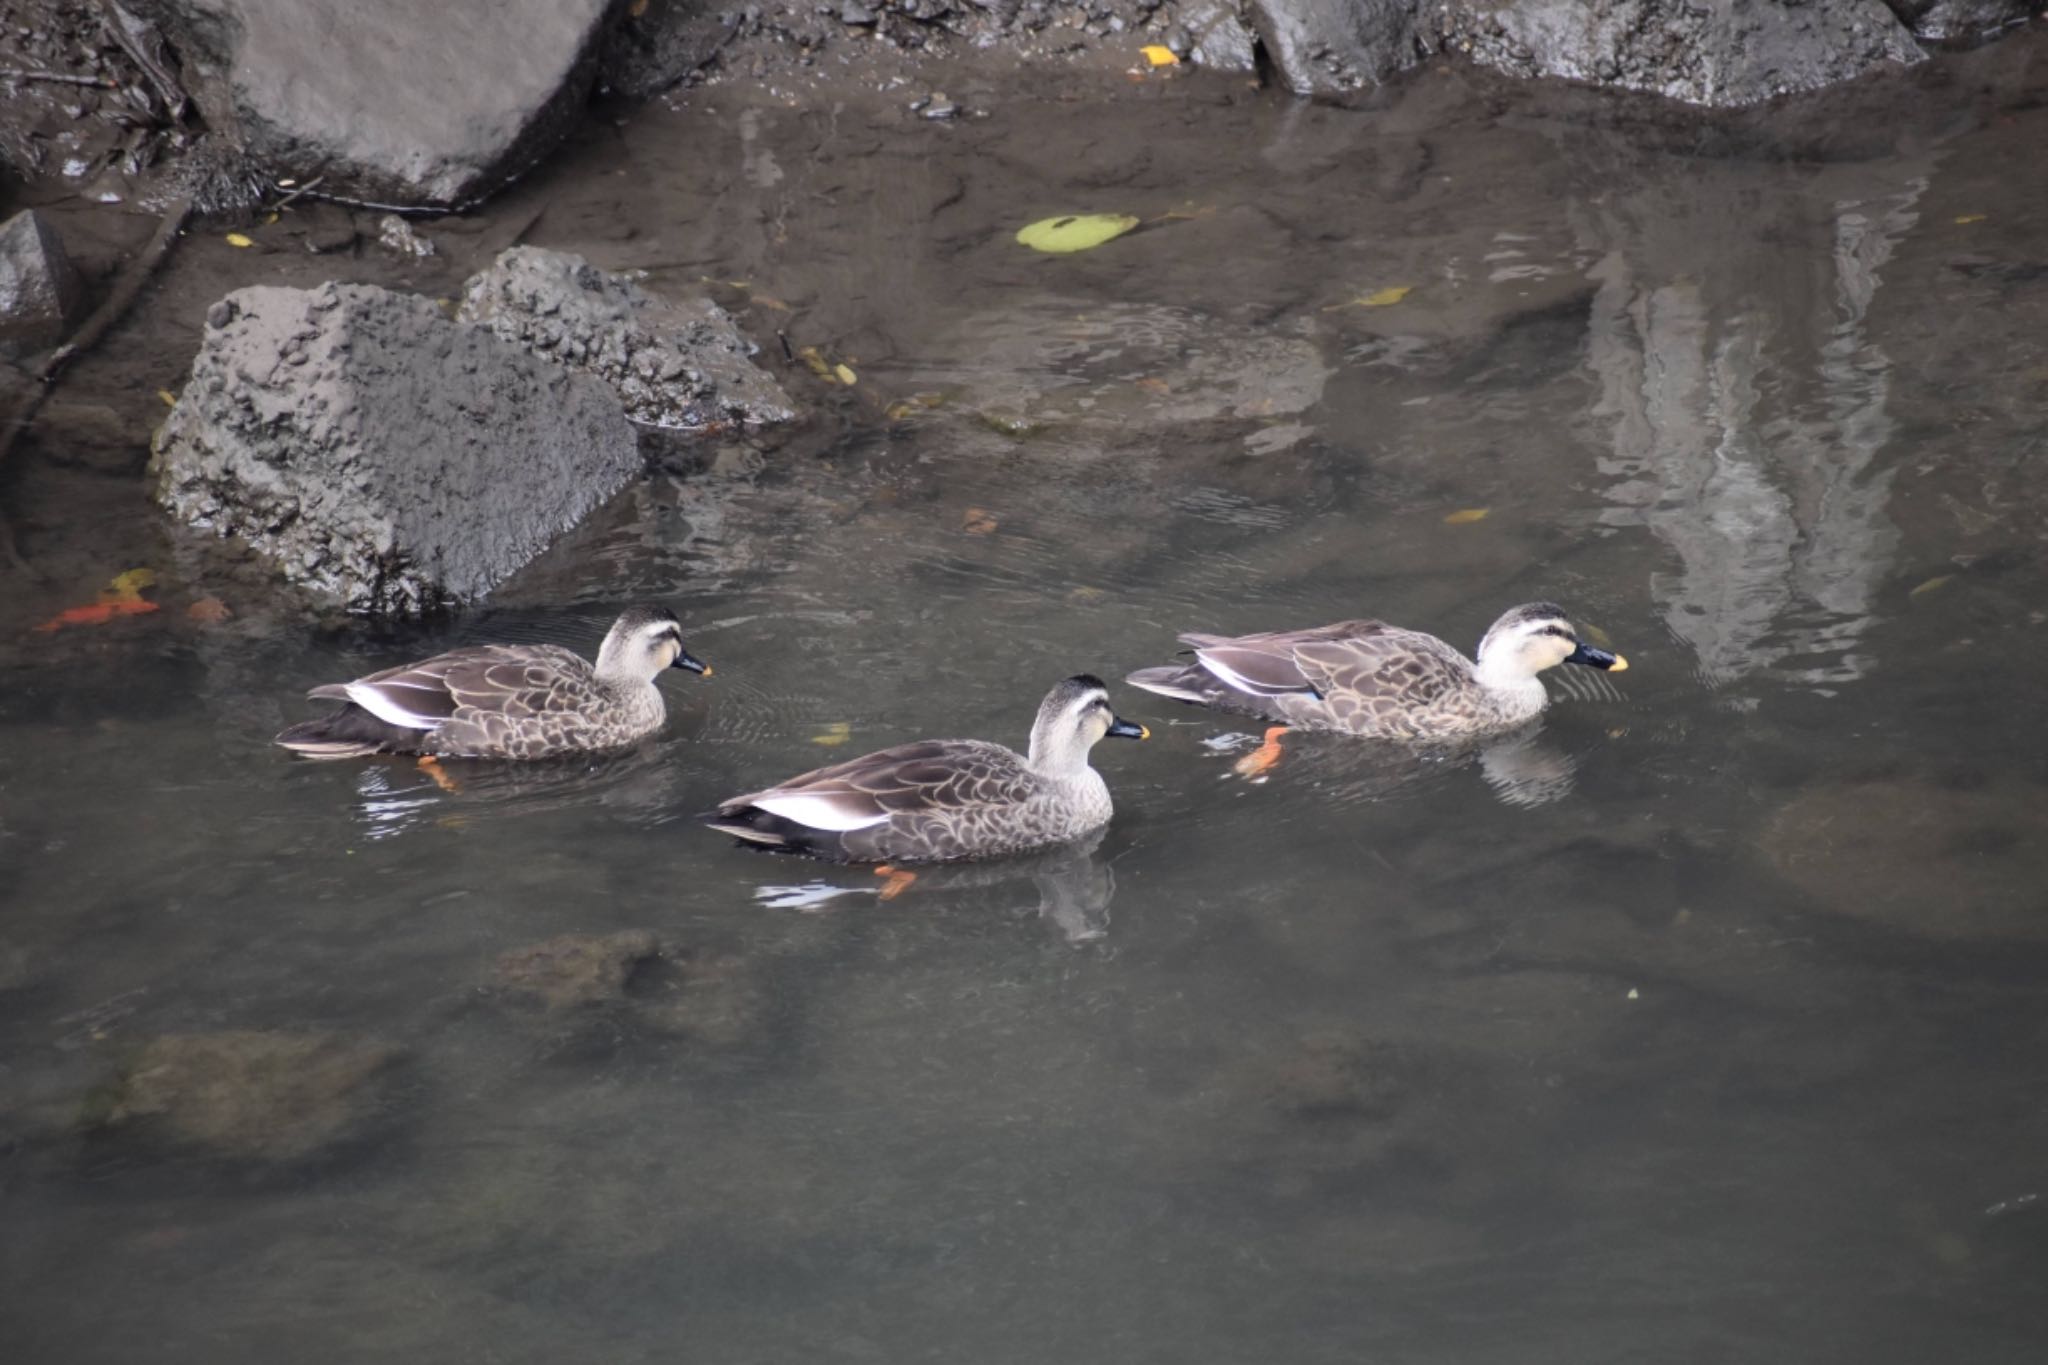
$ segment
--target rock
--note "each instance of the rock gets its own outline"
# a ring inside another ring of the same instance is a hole
[[[638,969],[662,955],[656,935],[644,930],[620,932],[604,936],[565,935],[499,956],[492,970],[492,982],[504,990],[537,998],[551,1010],[564,1010],[623,1000],[628,983]]]
[[[1886,0],[1887,5],[1917,38],[1933,41],[1961,39],[1983,35],[2027,20],[2038,6],[2039,0]]]
[[[185,84],[211,127],[232,131],[247,154],[273,175],[324,176],[328,194],[413,207],[442,207],[472,201],[503,185],[549,147],[581,108],[595,75],[595,55],[616,0],[456,0],[420,6],[405,0],[309,0],[285,5],[269,0],[136,0],[128,7],[161,26],[183,57]]]
[[[82,309],[86,297],[83,284],[69,260],[55,231],[39,212],[28,208],[0,224],[0,356],[17,359],[59,344]]]
[[[632,430],[603,384],[536,358],[480,328],[451,322],[430,300],[368,286],[329,284],[310,291],[260,286],[238,290],[213,306],[189,382],[158,435],[153,463],[158,500],[191,525],[238,536],[275,561],[286,580],[363,612],[411,613],[479,598],[625,485],[643,466]]]
[[[1524,78],[1546,76],[1609,85],[1709,107],[1739,107],[1848,80],[1889,63],[1904,64],[1922,61],[1926,55],[1881,0],[1712,0],[1682,5],[1663,0],[1451,0],[1436,11],[1436,41],[1484,65]]]
[[[388,214],[379,219],[377,243],[381,247],[397,255],[416,258],[426,258],[437,254],[433,241],[420,236],[409,222],[397,214]]]
[[[1255,37],[1243,20],[1238,6],[1230,0],[1199,0],[1181,10],[1181,20],[1188,36],[1185,56],[1198,65],[1224,72],[1251,73],[1256,71]]]
[[[1392,74],[1416,65],[1427,52],[1417,18],[1418,0],[1251,0],[1252,22],[1287,86],[1299,95],[1336,94],[1376,85]]]
[[[2048,876],[2048,809],[2041,786],[2013,779],[1941,783],[1900,777],[1817,787],[1801,793],[1781,808],[1766,828],[1760,845],[1782,874],[1828,911],[1913,935],[1952,940],[2038,940],[2048,936],[2048,909],[2038,891]]]
[[[146,1045],[111,1094],[96,1126],[118,1129],[147,1123],[174,1141],[228,1158],[290,1162],[312,1156],[359,1132],[382,1107],[382,1081],[400,1054],[388,1045],[323,1033],[226,1032],[161,1036]]]
[[[685,432],[721,422],[761,424],[788,421],[796,414],[776,380],[747,359],[755,350],[724,311],[708,300],[675,302],[652,295],[632,279],[597,269],[579,255],[521,246],[502,253],[490,268],[467,282],[458,315],[543,358],[595,376],[611,386],[632,422]]]

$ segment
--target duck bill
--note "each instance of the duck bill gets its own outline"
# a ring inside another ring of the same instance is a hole
[[[690,671],[708,677],[713,673],[711,666],[682,649],[678,649],[677,655],[672,663],[671,667]]]
[[[1125,738],[1143,740],[1149,738],[1149,729],[1145,726],[1116,717],[1106,732],[1107,737]]]
[[[1628,666],[1626,659],[1620,655],[1585,644],[1581,642],[1563,662],[1588,666],[1607,671],[1625,671]]]

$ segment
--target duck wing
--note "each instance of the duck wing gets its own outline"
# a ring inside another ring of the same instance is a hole
[[[1340,675],[1349,671],[1356,650],[1370,650],[1372,640],[1395,629],[1376,621],[1358,620],[1301,630],[1266,632],[1234,637],[1197,633],[1182,634],[1179,641],[1190,646],[1199,667],[1214,680],[1241,694],[1261,698],[1296,696],[1320,699],[1328,696]]]
[[[350,682],[314,688],[308,696],[351,702],[388,724],[419,731],[433,731],[451,723],[467,723],[494,716],[523,717],[586,703],[593,691],[590,665],[571,651],[550,645],[483,645],[450,651],[419,662],[378,672]]]
[[[724,801],[712,818],[715,823],[753,808],[809,829],[842,833],[882,824],[894,816],[1022,801],[1034,792],[1038,779],[1017,754],[1001,745],[975,740],[928,740],[897,746],[794,777],[774,787]]]
[[[1299,642],[1291,654],[1302,675],[1311,681],[1336,712],[1359,706],[1382,710],[1391,703],[1406,711],[1424,709],[1471,687],[1474,664],[1446,642],[1426,633],[1373,622],[1357,622],[1349,632]]]

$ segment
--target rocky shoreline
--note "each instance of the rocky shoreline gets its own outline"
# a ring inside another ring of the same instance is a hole
[[[712,298],[658,294],[572,254],[519,249],[527,224],[492,224],[460,254],[466,283],[433,258],[435,239],[488,220],[472,211],[553,155],[564,137],[679,87],[738,88],[800,108],[829,108],[838,97],[901,102],[904,119],[940,123],[977,117],[976,102],[1055,64],[1084,80],[1173,79],[1195,67],[1321,99],[1370,102],[1381,85],[1429,63],[1471,63],[1502,78],[1564,81],[1591,102],[1628,90],[1646,125],[1691,135],[1771,115],[1774,100],[1847,82],[1871,93],[1926,56],[1925,42],[1991,38],[2030,17],[2030,0],[1728,0],[1713,8],[1637,0],[1104,0],[1075,4],[924,0],[758,5],[731,12],[664,0],[534,3],[530,23],[454,5],[425,18],[381,1],[346,12],[356,31],[409,36],[402,55],[333,43],[337,12],[318,6],[286,12],[241,0],[14,1],[0,15],[0,150],[31,202],[102,204],[162,213],[172,241],[187,211],[210,216],[238,248],[289,240],[314,257],[375,250],[436,280],[393,290],[356,283],[241,290],[211,304],[191,372],[150,450],[152,491],[181,523],[235,537],[315,600],[363,612],[408,614],[477,600],[632,478],[661,440],[792,421],[800,409],[749,356],[757,347]],[[44,399],[92,304],[133,297],[150,258],[124,243],[125,272],[74,268],[59,225],[30,210],[0,226],[0,347],[31,385],[8,421],[0,461]],[[783,358],[832,379],[833,365],[783,342]],[[965,62],[977,73],[974,98],[939,88]],[[543,479],[541,451],[581,451]]]

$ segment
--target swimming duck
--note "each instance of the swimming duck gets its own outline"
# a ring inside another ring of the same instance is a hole
[[[1318,628],[1230,637],[1197,633],[1181,634],[1195,661],[1139,670],[1126,678],[1130,684],[1178,700],[1303,728],[1409,740],[1455,739],[1507,729],[1534,718],[1549,700],[1538,674],[1562,662],[1618,671],[1628,667],[1623,657],[1583,642],[1560,606],[1541,601],[1511,608],[1494,623],[1479,644],[1476,663],[1437,637],[1371,620],[1351,620]]]
[[[456,757],[536,759],[622,747],[656,730],[666,712],[654,678],[669,666],[709,675],[712,669],[686,651],[676,615],[661,607],[635,606],[622,613],[602,641],[595,665],[559,646],[494,644],[461,648],[349,682],[317,686],[307,695],[344,703],[332,714],[289,727],[275,742],[310,758],[346,758],[382,753]]]
[[[1112,801],[1104,780],[1089,764],[1089,750],[1105,736],[1142,739],[1150,732],[1113,714],[1105,685],[1092,675],[1077,675],[1054,686],[1040,706],[1025,756],[999,744],[976,740],[929,740],[900,745],[800,775],[773,787],[730,799],[704,818],[708,825],[751,843],[840,862],[913,863],[996,857],[1063,843],[1105,825],[1112,816]]]

